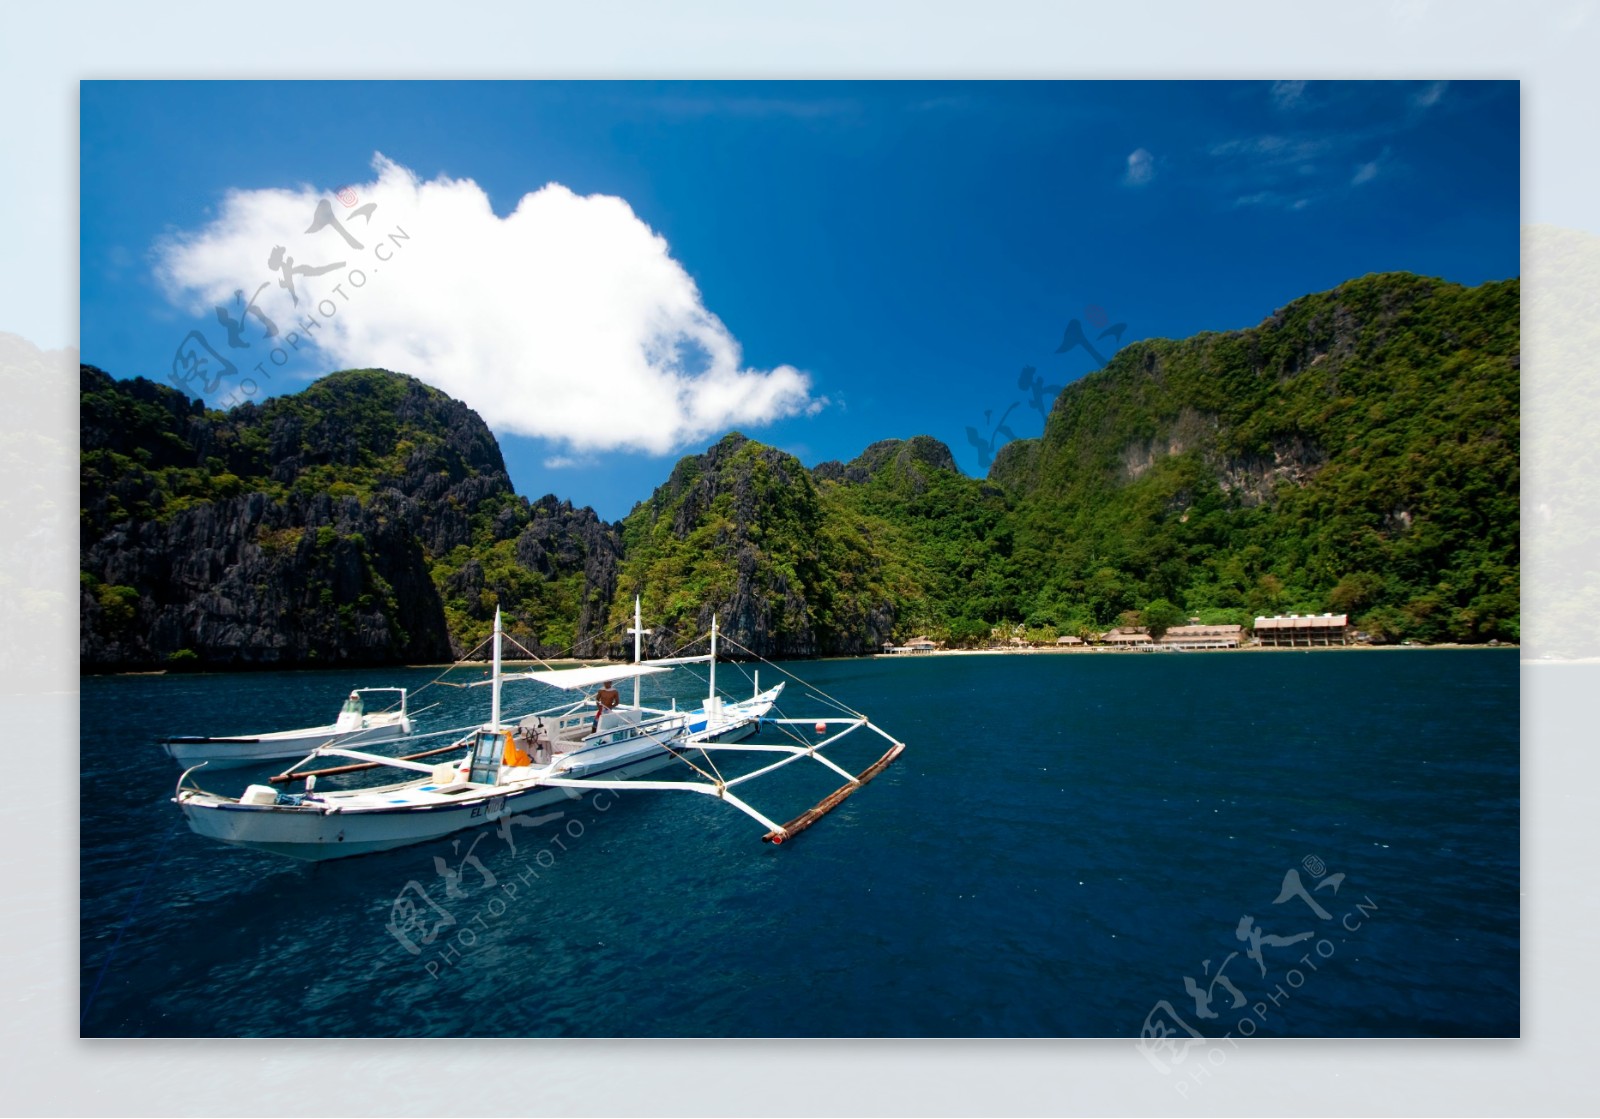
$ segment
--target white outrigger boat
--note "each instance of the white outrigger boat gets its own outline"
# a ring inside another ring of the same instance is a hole
[[[239,797],[220,796],[188,783],[193,769],[180,776],[174,799],[194,832],[229,844],[314,861],[355,855],[429,841],[478,825],[494,823],[582,797],[586,790],[620,789],[689,791],[718,797],[765,826],[764,840],[778,844],[805,829],[887,766],[904,746],[854,711],[848,718],[798,719],[770,717],[783,683],[739,702],[726,702],[715,692],[716,626],[713,620],[709,656],[639,661],[641,627],[635,602],[635,662],[626,665],[542,670],[503,677],[501,670],[501,619],[495,617],[490,720],[453,745],[468,751],[458,760],[429,765],[409,758],[382,757],[338,745],[320,746],[275,782],[305,779],[305,792],[282,793],[268,785],[252,785]],[[802,758],[810,758],[844,776],[847,784],[806,813],[780,826],[734,794],[733,788]],[[529,679],[570,691],[631,678],[635,681],[633,705],[597,711],[585,698],[504,724],[500,715],[503,683]],[[639,678],[695,661],[711,664],[710,695],[697,712],[645,707],[639,703]],[[822,754],[822,749],[865,727],[891,742],[890,751],[860,775],[851,775]],[[381,766],[423,774],[401,783],[337,792],[315,792],[317,775]],[[732,779],[723,777],[710,756],[715,751],[770,752],[783,757]],[[789,744],[741,744],[762,725],[785,730]],[[684,766],[703,780],[639,780],[667,766]],[[316,758],[348,758],[358,764],[307,773],[294,771]],[[801,725],[827,736],[809,743],[791,728]],[[529,825],[556,819],[556,815],[517,821]]]
[[[351,692],[334,723],[316,727],[275,732],[227,736],[177,736],[159,740],[164,751],[184,768],[205,764],[213,769],[236,768],[270,761],[304,757],[309,751],[324,745],[357,746],[392,741],[412,733],[413,723],[407,712],[407,691],[403,688],[358,688]],[[399,704],[368,712],[363,697],[377,693],[397,693]]]

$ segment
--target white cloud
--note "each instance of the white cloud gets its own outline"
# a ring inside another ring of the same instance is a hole
[[[1140,148],[1129,154],[1124,179],[1125,184],[1136,186],[1147,184],[1154,179],[1154,158],[1148,150]]]
[[[1430,83],[1412,97],[1412,102],[1415,106],[1425,109],[1437,104],[1443,97],[1449,81],[1436,81]]]
[[[1296,211],[1305,209],[1311,202],[1311,197],[1301,197],[1297,198],[1275,191],[1268,190],[1235,197],[1233,204],[1235,208],[1255,206],[1283,208]]]
[[[663,454],[734,427],[756,427],[789,415],[816,413],[827,399],[811,397],[809,376],[786,364],[764,371],[744,367],[739,343],[702,301],[697,285],[659,237],[619,197],[581,196],[554,182],[524,196],[509,217],[497,217],[477,183],[440,177],[426,182],[381,155],[374,155],[375,180],[355,186],[351,203],[331,202],[332,213],[362,248],[352,248],[329,226],[307,234],[319,201],[334,196],[316,189],[231,191],[214,221],[198,231],[176,235],[157,246],[158,274],[172,300],[214,323],[214,307],[269,282],[256,303],[279,325],[281,346],[291,330],[320,346],[324,368],[379,366],[414,375],[471,405],[495,431],[545,438],[578,451],[624,449]],[[325,275],[294,275],[297,306],[266,261],[275,246],[285,246],[296,267],[346,264]],[[260,360],[267,348],[258,342],[240,354]],[[261,333],[249,319],[246,340]]]
[[[1311,137],[1287,137],[1269,134],[1235,139],[1211,144],[1208,149],[1211,155],[1223,158],[1241,158],[1258,161],[1264,164],[1288,164],[1314,158],[1328,151],[1330,144],[1326,139]]]
[[[1388,175],[1394,169],[1394,162],[1391,158],[1391,147],[1385,146],[1376,158],[1358,165],[1351,179],[1350,186],[1357,187],[1370,182],[1382,175]]]
[[[1271,88],[1271,97],[1275,106],[1281,110],[1289,110],[1299,107],[1304,101],[1304,95],[1307,82],[1302,80],[1296,81],[1280,81],[1274,82]]]
[[[1234,201],[1235,207],[1256,206],[1269,206],[1282,205],[1287,201],[1281,194],[1271,191],[1260,191],[1237,197]]]

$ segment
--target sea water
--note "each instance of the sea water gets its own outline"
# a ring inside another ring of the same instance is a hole
[[[932,656],[784,664],[818,690],[790,681],[782,705],[792,716],[834,715],[824,697],[861,710],[908,746],[896,764],[814,827],[781,847],[762,844],[759,824],[709,797],[679,793],[590,794],[538,829],[482,827],[441,841],[314,865],[227,847],[191,834],[170,800],[179,770],[153,742],[166,734],[236,734],[327,723],[353,686],[409,686],[420,732],[464,726],[487,717],[487,689],[424,688],[440,669],[95,677],[83,680],[81,782],[81,1029],[85,1036],[1121,1036],[1161,1030],[1205,1036],[1507,1036],[1519,1033],[1519,692],[1515,650],[1388,650]],[[834,789],[840,778],[805,761],[740,788],[768,816],[785,821]],[[860,733],[840,744],[840,760],[859,772],[888,744]],[[201,781],[230,793],[277,770],[271,766]],[[739,668],[720,666],[719,687],[737,698],[755,686]],[[696,680],[664,692],[652,679],[646,703],[705,694]],[[528,710],[530,696],[507,685],[507,712]],[[766,666],[762,687],[785,678]]]

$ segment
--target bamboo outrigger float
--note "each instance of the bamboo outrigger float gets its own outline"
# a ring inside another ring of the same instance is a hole
[[[807,829],[888,767],[904,749],[904,744],[896,742],[879,760],[816,805],[779,828],[769,832],[763,836],[763,841],[779,844]]]
[[[322,745],[271,781],[279,785],[304,780],[304,792],[282,792],[267,785],[252,785],[237,797],[221,796],[189,783],[195,766],[181,776],[173,798],[196,833],[233,845],[317,861],[424,842],[472,827],[519,817],[518,824],[539,824],[562,815],[533,816],[534,811],[577,799],[590,790],[674,791],[713,796],[764,826],[763,841],[779,845],[808,828],[893,763],[905,746],[861,714],[831,700],[847,717],[794,718],[772,713],[786,685],[761,690],[758,675],[752,697],[732,702],[716,693],[717,626],[713,618],[708,655],[651,661],[640,660],[642,627],[636,600],[634,625],[635,661],[628,665],[534,671],[507,676],[501,670],[502,623],[497,609],[493,632],[490,720],[450,745],[403,757],[375,755],[336,744]],[[774,822],[733,790],[800,760],[811,760],[837,773],[846,784],[786,824]],[[502,722],[502,687],[526,679],[570,691],[633,678],[634,703],[596,708],[585,698]],[[639,679],[694,662],[710,665],[709,694],[700,710],[650,708],[640,703]],[[887,740],[889,750],[857,776],[825,756],[825,749],[864,729]],[[316,779],[387,767],[422,775],[397,784],[329,792],[316,790]],[[714,758],[730,754],[771,754],[776,758],[746,773],[724,776]],[[694,778],[682,780],[651,779],[649,775],[668,767],[686,767]],[[766,729],[789,739],[781,743],[745,741]],[[425,765],[420,759],[465,750],[458,760]],[[311,770],[301,767],[331,757],[354,763]],[[813,729],[822,739],[809,741],[801,728]]]

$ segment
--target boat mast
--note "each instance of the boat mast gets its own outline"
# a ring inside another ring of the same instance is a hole
[[[714,612],[712,620],[710,639],[709,684],[708,702],[716,696],[715,681],[715,674],[717,643],[717,618]]]
[[[634,635],[634,663],[638,664],[641,659],[641,636],[652,632],[642,628],[640,597],[636,594],[634,625],[628,632]],[[640,680],[637,674],[634,678],[633,704],[636,708],[640,706]]]
[[[493,664],[491,729],[499,729],[501,717],[501,638],[502,632],[501,613],[497,604],[494,620],[493,641]]]

